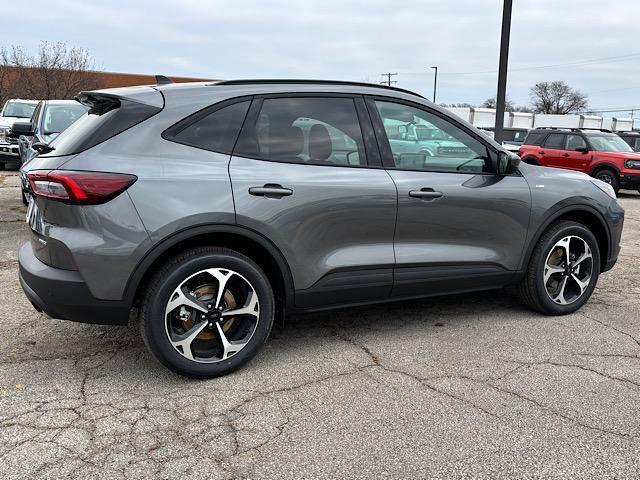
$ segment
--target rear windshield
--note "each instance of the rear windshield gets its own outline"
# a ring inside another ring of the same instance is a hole
[[[49,144],[53,149],[50,153],[38,155],[41,157],[52,157],[76,154],[86,150],[110,138],[147,119],[160,111],[163,108],[137,102],[124,98],[114,98],[106,97],[93,99],[93,104],[87,113],[58,136]]]
[[[503,130],[503,141],[519,142],[523,142],[527,136],[528,132],[527,130]]]

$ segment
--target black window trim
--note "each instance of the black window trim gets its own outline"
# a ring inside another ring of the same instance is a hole
[[[484,139],[482,134],[471,129],[466,125],[458,120],[453,116],[446,115],[428,105],[396,97],[377,95],[365,95],[365,100],[378,142],[384,168],[389,170],[422,172],[425,173],[439,173],[496,176],[497,172],[479,172],[457,171],[438,169],[418,169],[400,168],[395,165],[391,149],[382,120],[375,104],[376,100],[393,103],[403,104],[417,109],[425,111],[446,121],[453,124],[482,144],[487,150],[487,152],[493,162],[501,151]],[[521,176],[520,171],[515,172],[504,176]]]
[[[244,95],[244,96],[228,98],[219,102],[209,105],[191,114],[168,127],[161,133],[161,137],[165,140],[203,150],[227,155],[231,155],[250,112],[253,104],[254,95]],[[233,142],[233,148],[229,151],[222,151],[218,149],[214,150],[201,145],[188,142],[177,139],[176,136],[187,128],[206,117],[217,111],[232,105],[246,101],[250,102],[236,137]]]
[[[303,92],[297,91],[295,92],[282,92],[263,94],[255,94],[233,149],[232,156],[247,159],[290,164],[337,168],[355,168],[384,169],[381,152],[379,151],[377,142],[374,142],[375,138],[369,115],[364,115],[366,108],[363,95],[354,93],[328,92],[319,92],[309,91]],[[255,123],[260,112],[264,99],[289,98],[323,98],[349,98],[353,100],[358,120],[365,151],[365,163],[360,165],[344,165],[315,162],[297,162],[244,154],[237,152],[238,143],[246,126]],[[371,130],[366,132],[367,128]]]

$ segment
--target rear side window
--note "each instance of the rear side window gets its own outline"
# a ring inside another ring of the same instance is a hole
[[[564,144],[565,136],[564,134],[550,134],[547,138],[544,144],[544,148],[555,149],[560,149],[560,150],[564,148]]]
[[[542,132],[530,132],[526,138],[524,142],[524,144],[531,145],[537,145],[537,146],[541,145],[546,133]]]
[[[350,166],[367,164],[362,135],[354,101],[350,98],[310,97],[265,99],[256,118],[246,122],[234,153],[238,155],[261,159],[284,162]]]
[[[248,100],[235,103],[219,108],[207,109],[197,113],[172,127],[163,134],[164,138],[175,142],[221,153],[231,154],[251,102]]]
[[[76,154],[91,148],[141,122],[158,113],[162,108],[124,98],[91,94],[83,99],[83,104],[90,107],[88,112],[53,140],[50,145],[54,149],[46,154],[40,154],[39,157],[52,157]]]

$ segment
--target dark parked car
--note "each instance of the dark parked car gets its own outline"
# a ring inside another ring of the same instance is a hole
[[[28,176],[31,198],[27,216],[33,238],[19,250],[20,282],[35,308],[53,317],[91,323],[127,324],[133,306],[139,309],[142,334],[150,350],[165,366],[188,376],[207,377],[230,373],[254,356],[266,340],[277,315],[518,285],[525,304],[543,314],[560,315],[574,312],[588,300],[601,273],[616,264],[624,215],[611,186],[580,173],[526,165],[467,123],[416,94],[396,88],[345,82],[295,81],[230,81],[213,83],[163,85],[85,92],[77,98],[90,109],[88,115],[64,132],[31,161]],[[413,142],[414,152],[389,140],[384,129],[390,119],[438,131],[451,144],[425,155],[421,141]]]
[[[619,132],[618,135],[627,143],[628,143],[635,152],[640,152],[640,132]]]

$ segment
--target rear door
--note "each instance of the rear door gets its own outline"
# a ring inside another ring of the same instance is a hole
[[[541,163],[541,165],[559,168],[563,168],[564,159],[563,154],[566,153],[564,149],[566,134],[564,133],[550,133],[545,140],[539,152]]]
[[[231,159],[230,169],[237,223],[260,233],[272,241],[285,256],[293,276],[296,306],[308,308],[383,299],[389,296],[392,284],[394,259],[393,240],[397,202],[396,186],[381,165],[379,154],[362,97],[343,95],[291,94],[256,97],[253,101]]]
[[[495,175],[492,170],[491,154],[480,134],[425,106],[383,98],[367,99],[367,105],[375,126],[385,166],[396,184],[398,195],[398,212],[395,236],[396,268],[394,272],[393,297],[408,297],[484,288],[488,285],[500,286],[511,280],[520,263],[528,226],[530,211],[530,189],[524,178],[518,174],[503,176]],[[435,147],[430,139],[432,155],[426,154],[422,142],[416,142],[413,151],[407,151],[406,146],[400,149],[386,137],[388,126],[400,122],[433,130],[433,137],[441,139]]]

